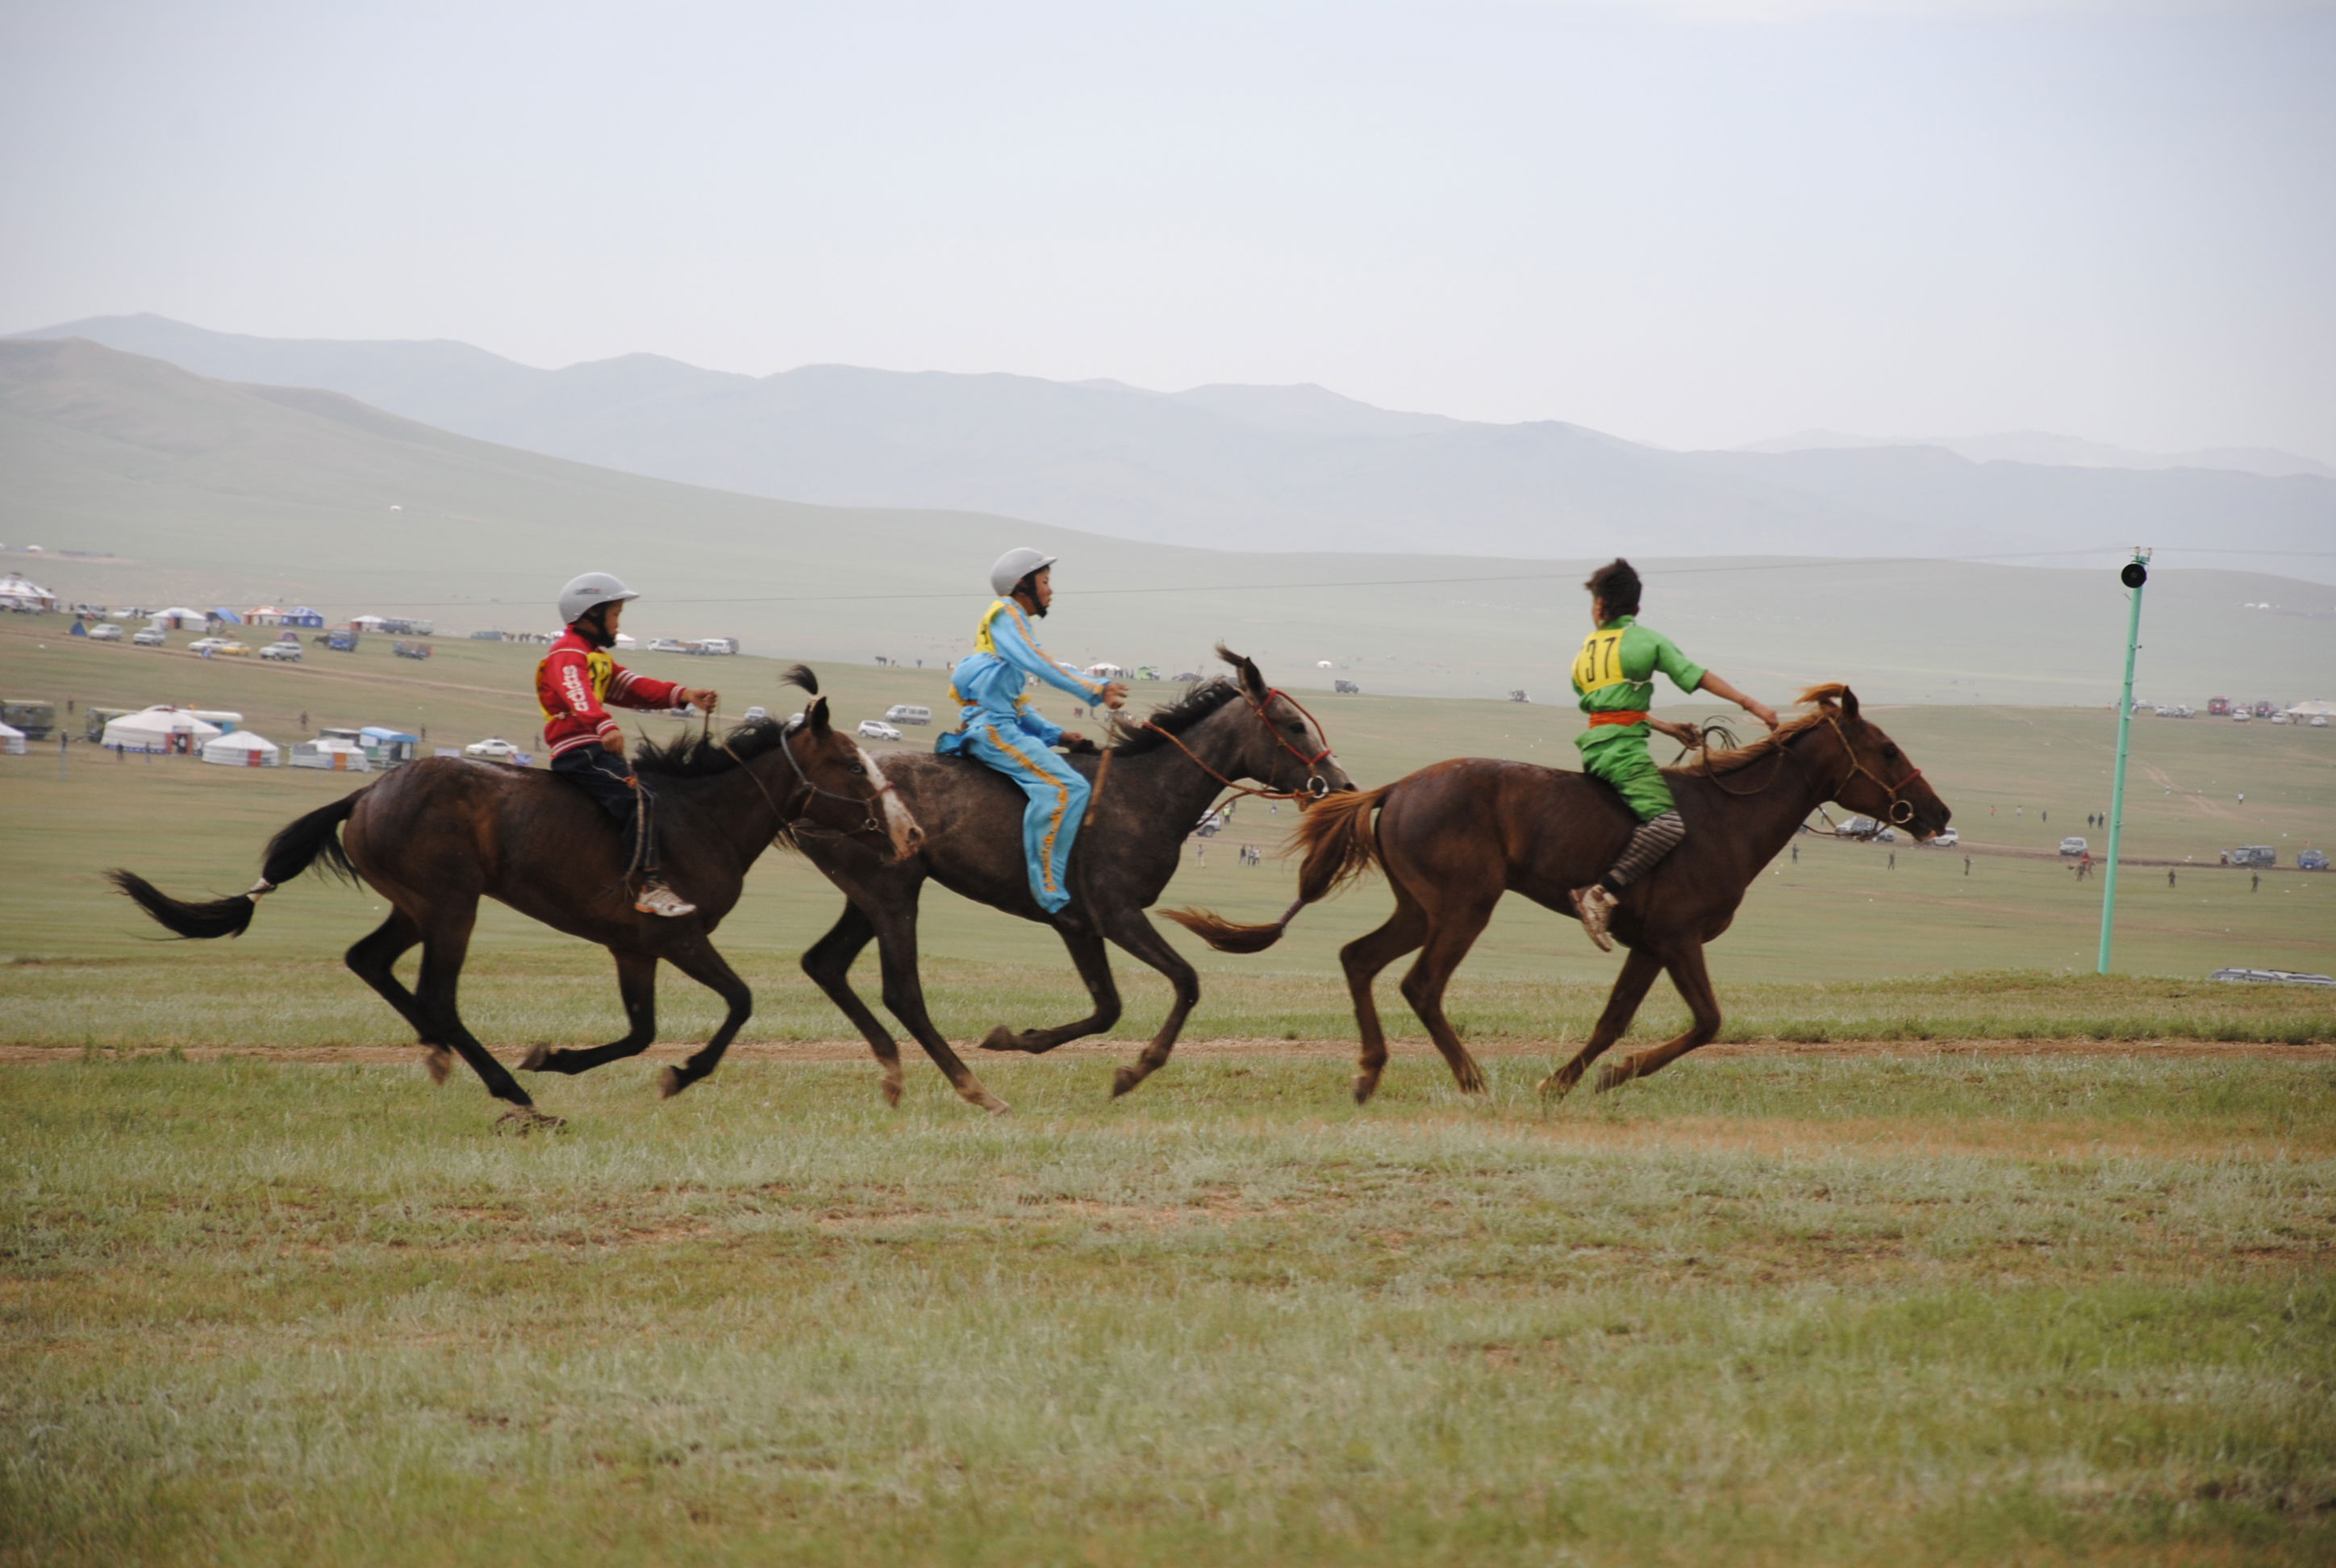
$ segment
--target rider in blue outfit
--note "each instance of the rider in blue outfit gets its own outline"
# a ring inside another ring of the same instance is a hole
[[[1119,708],[1128,694],[1122,683],[1095,680],[1048,657],[1031,637],[1030,618],[1045,618],[1053,599],[1050,569],[1055,558],[1027,548],[1009,551],[992,567],[991,584],[998,598],[984,614],[976,632],[977,649],[954,667],[950,684],[961,706],[959,728],[939,736],[935,749],[942,755],[971,756],[1012,779],[1027,795],[1023,836],[1032,895],[1047,912],[1060,911],[1070,901],[1066,868],[1091,794],[1087,782],[1050,748],[1065,739],[1065,731],[1032,708],[1025,680],[1031,676],[1087,702]]]

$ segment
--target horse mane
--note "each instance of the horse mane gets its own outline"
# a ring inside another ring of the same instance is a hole
[[[796,723],[764,717],[746,720],[716,739],[703,730],[694,736],[686,732],[671,742],[644,741],[632,754],[634,772],[670,779],[706,778],[728,773],[777,747]],[[805,665],[795,664],[781,674],[781,686],[793,685],[815,696],[819,689],[816,675]]]
[[[767,717],[745,721],[721,736],[687,733],[669,742],[645,741],[631,754],[634,772],[669,780],[705,778],[726,774],[777,747],[791,727],[789,722]]]
[[[1748,743],[1723,751],[1711,752],[1668,771],[1709,775],[1730,774],[1775,753],[1790,741],[1840,713],[1841,699],[1849,687],[1837,682],[1810,687],[1796,698],[1794,706],[1810,706],[1811,711],[1784,722],[1776,731],[1765,734]]]
[[[1182,734],[1242,695],[1241,687],[1232,678],[1220,676],[1196,685],[1174,703],[1154,710],[1142,727],[1115,716],[1109,722],[1114,744],[1112,749],[1122,756],[1141,755],[1167,744],[1165,736]]]

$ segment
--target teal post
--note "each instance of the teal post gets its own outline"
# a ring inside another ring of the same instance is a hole
[[[2133,689],[2140,612],[2150,550],[2136,547],[2131,560],[2121,570],[2121,581],[2129,589],[2131,607],[2117,735],[2098,969],[2101,975],[2109,972],[2123,822],[2123,803],[2129,744],[2130,720],[2134,703]]]

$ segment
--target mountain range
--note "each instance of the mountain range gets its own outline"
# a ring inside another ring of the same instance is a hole
[[[735,635],[755,654],[924,663],[942,703],[940,668],[965,650],[995,556],[1021,542],[1060,554],[1060,602],[1044,634],[1058,657],[1201,670],[1217,639],[1259,657],[1275,680],[1318,689],[1347,678],[1371,691],[1565,700],[1565,668],[1582,632],[1584,560],[1416,554],[1225,552],[1107,537],[989,514],[928,509],[839,508],[754,497],[618,472],[444,432],[326,390],[230,383],[73,338],[0,340],[0,557],[68,598],[118,605],[310,603],[336,618],[367,610],[432,617],[442,632],[550,629],[556,586],[580,570],[613,570],[645,590],[627,625],[643,637]],[[1641,555],[1650,617],[1699,657],[1775,701],[1818,679],[1850,678],[1870,700],[2102,704],[2114,696],[2127,602],[2113,573],[1911,560],[1669,559]],[[2291,698],[2326,694],[2311,682],[2336,667],[2336,592],[2262,573],[2178,569],[2152,580],[2144,690],[2195,703],[2214,692]],[[1486,743],[1565,746],[1564,713],[1503,708]],[[1342,414],[1299,399],[1250,398],[1252,416],[1299,422]],[[770,678],[764,665],[724,675],[725,684]],[[1341,724],[1377,723],[1361,707]]]
[[[1972,459],[1938,445],[1816,445],[1789,451],[1668,452],[1560,422],[1494,424],[1379,409],[1317,386],[1207,386],[1169,394],[1119,384],[814,365],[755,378],[641,354],[546,371],[460,343],[282,340],[216,333],[150,315],[72,322],[23,336],[39,339],[83,338],[225,381],[327,389],[440,429],[520,449],[744,494],[854,507],[957,509],[1009,516],[1129,540],[1234,550],[1411,552],[1544,559],[1616,553],[2026,557],[2142,544],[2200,551],[2185,561],[2333,575],[2336,477],[2185,467],[2166,470]]]

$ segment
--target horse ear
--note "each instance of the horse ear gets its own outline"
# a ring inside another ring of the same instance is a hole
[[[1859,702],[1854,691],[1844,685],[1841,689],[1840,697],[1842,713],[1845,719],[1856,721],[1859,716]]]
[[[1215,650],[1219,657],[1235,668],[1241,686],[1254,698],[1262,702],[1269,688],[1255,663],[1248,657],[1232,652],[1222,644],[1218,644]]]
[[[814,738],[822,738],[832,730],[827,700],[822,695],[812,698],[804,709],[806,728]]]

